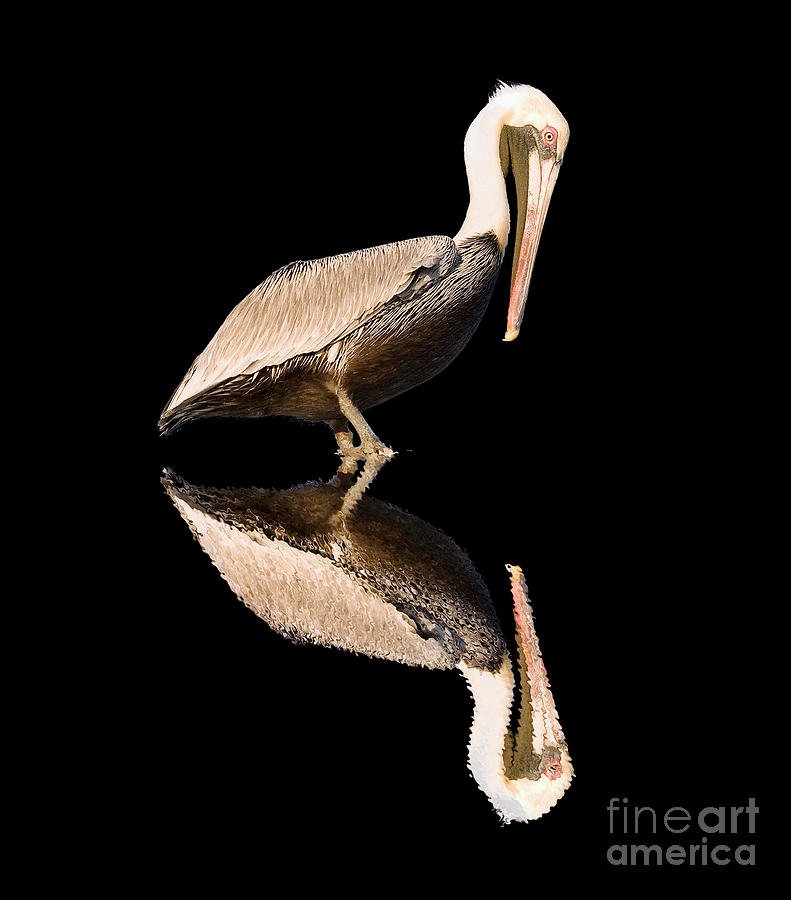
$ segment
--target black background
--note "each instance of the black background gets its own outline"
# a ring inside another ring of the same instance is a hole
[[[150,31],[115,89],[96,169],[107,182],[108,259],[123,306],[101,353],[126,355],[107,402],[113,428],[96,476],[95,517],[110,538],[101,651],[121,674],[96,712],[119,725],[106,750],[124,779],[109,779],[106,803],[142,867],[165,865],[170,877],[216,870],[229,878],[250,864],[346,885],[363,861],[389,883],[417,873],[434,886],[483,873],[493,887],[523,889],[523,874],[583,872],[617,878],[696,875],[690,867],[614,870],[605,859],[610,843],[687,843],[665,833],[610,836],[606,807],[613,796],[657,809],[763,804],[770,756],[756,697],[763,630],[752,478],[743,471],[755,423],[744,379],[753,343],[741,285],[721,229],[729,167],[712,150],[723,145],[717,61],[692,54],[683,38],[657,45],[591,34],[572,44],[544,30],[535,38],[518,16],[512,27],[440,40],[428,27],[383,39],[375,25],[342,43],[319,27],[246,34],[244,24],[214,33],[211,21]],[[399,453],[370,490],[452,535],[481,571],[503,622],[511,623],[506,562],[526,569],[541,643],[577,776],[565,797],[542,820],[503,827],[465,767],[472,701],[458,673],[419,670],[323,648],[294,646],[273,633],[235,598],[159,487],[163,466],[198,484],[283,487],[331,477],[337,461],[329,428],[288,420],[209,420],[161,441],[155,421],[187,368],[237,301],[283,264],[426,234],[456,234],[467,206],[462,137],[498,78],[533,84],[548,93],[570,123],[571,138],[538,253],[521,337],[504,345],[510,254],[483,323],[460,358],[438,377],[366,414],[373,429]],[[733,864],[705,869],[706,878],[750,871]],[[724,835],[730,846],[755,840]]]

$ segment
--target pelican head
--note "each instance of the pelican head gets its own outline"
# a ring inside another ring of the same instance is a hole
[[[474,712],[469,748],[469,766],[476,780],[505,822],[533,820],[548,812],[569,788],[574,773],[563,732],[560,724],[539,646],[523,572],[518,566],[506,566],[510,574],[517,630],[521,699],[516,734],[509,730],[510,710],[515,693],[513,675],[509,659],[505,656],[499,671],[488,671],[461,663],[459,667],[467,680],[474,699]]]
[[[569,126],[562,114],[544,93],[530,85],[501,86],[491,101],[505,106],[500,141],[500,159],[504,177],[510,169],[515,179],[518,210],[509,307],[505,341],[512,341],[518,336],[525,309],[527,294],[537,248],[552,193],[569,138]]]
[[[569,138],[569,126],[562,114],[542,91],[528,85],[508,85],[500,83],[470,127],[465,138],[465,154],[470,190],[470,205],[457,240],[488,231],[493,231],[504,250],[511,224],[504,180],[510,171],[514,175],[518,208],[506,340],[513,341],[518,335],[524,314],[527,294],[537,248],[552,193]]]

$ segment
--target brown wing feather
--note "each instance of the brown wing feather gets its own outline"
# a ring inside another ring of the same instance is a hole
[[[382,305],[401,293],[409,293],[428,282],[444,276],[458,263],[459,253],[452,239],[444,236],[432,236],[398,242],[308,262],[298,261],[276,271],[235,307],[204,350],[196,359],[165,410],[169,412],[183,402],[212,386],[237,375],[253,373],[265,367],[281,364],[295,356],[318,351],[342,338],[371,318]]]

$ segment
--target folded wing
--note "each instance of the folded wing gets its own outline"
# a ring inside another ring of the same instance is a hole
[[[317,352],[341,339],[366,322],[388,302],[406,299],[428,284],[444,276],[458,264],[460,254],[452,239],[444,236],[431,236],[398,242],[308,262],[296,261],[273,273],[234,308],[208,345],[193,363],[164,412],[169,412],[190,398],[227,379],[244,374],[252,374],[265,367],[279,365],[297,356]]]

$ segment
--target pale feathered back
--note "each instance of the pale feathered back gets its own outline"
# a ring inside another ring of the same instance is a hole
[[[169,412],[188,399],[225,380],[243,374],[252,374],[265,367],[279,365],[299,355],[317,352],[343,338],[370,319],[384,305],[398,296],[408,296],[414,288],[445,275],[459,262],[459,252],[452,239],[445,236],[428,236],[306,262],[296,261],[273,273],[234,308],[205,349],[196,359],[165,410]]]

